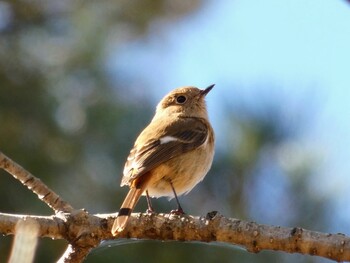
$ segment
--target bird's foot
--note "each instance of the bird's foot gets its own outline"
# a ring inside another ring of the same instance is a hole
[[[180,215],[184,215],[185,213],[181,207],[178,208],[174,210],[171,210],[170,212],[171,214]]]
[[[155,214],[156,213],[154,209],[152,208],[148,208],[146,211],[147,214]]]

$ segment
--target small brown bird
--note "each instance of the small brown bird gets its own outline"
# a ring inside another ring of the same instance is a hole
[[[193,87],[184,87],[173,90],[160,101],[157,107],[155,115],[149,125],[139,135],[128,157],[124,168],[121,186],[128,185],[130,189],[124,201],[114,222],[111,232],[115,235],[124,230],[128,220],[141,195],[147,195],[148,211],[153,212],[150,196],[155,197],[168,196],[176,198],[178,208],[171,213],[184,214],[178,199],[178,195],[186,194],[196,186],[204,178],[211,166],[214,154],[214,132],[208,120],[205,97],[214,86],[212,85],[203,90]]]

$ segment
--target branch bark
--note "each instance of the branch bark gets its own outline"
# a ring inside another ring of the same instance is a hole
[[[62,214],[58,216],[45,217],[31,216],[30,218],[36,220],[40,226],[39,236],[60,239],[65,239],[71,244],[60,262],[81,262],[87,255],[91,249],[98,246],[101,241],[122,238],[129,238],[161,240],[208,242],[221,242],[240,246],[253,253],[257,253],[263,250],[276,250],[291,253],[299,253],[322,257],[338,261],[350,261],[350,237],[340,234],[329,234],[312,231],[300,228],[289,228],[264,225],[232,218],[227,218],[215,212],[208,213],[205,217],[198,217],[187,215],[180,216],[171,214],[159,214],[133,213],[125,230],[117,238],[111,235],[110,230],[115,218],[115,214],[103,214],[89,215],[84,209],[68,214]],[[0,234],[15,234],[15,228],[16,222],[29,216],[21,215],[0,214]]]
[[[48,187],[38,178],[37,178],[27,171],[22,167],[1,152],[0,153],[0,167],[6,171],[18,180],[30,190],[37,195],[39,199],[47,204],[51,208],[56,212],[69,212],[73,211],[73,207],[69,204],[63,200],[52,190]]]
[[[58,262],[82,262],[91,250],[99,245],[101,241],[122,238],[207,242],[221,242],[240,246],[253,253],[257,253],[263,250],[277,250],[292,253],[315,255],[338,261],[350,261],[350,237],[340,234],[329,234],[311,231],[297,227],[289,228],[264,225],[223,216],[214,211],[209,213],[204,217],[198,217],[187,215],[133,213],[125,230],[118,237],[113,237],[110,231],[114,221],[116,214],[102,214],[90,215],[86,210],[76,210],[68,203],[63,200],[43,183],[9,158],[0,152],[0,168],[6,170],[30,189],[43,201],[55,211],[55,215],[49,216],[41,216],[19,215],[0,213],[0,234],[9,235],[16,235],[16,224],[28,220],[35,223],[38,227],[36,234],[39,237],[49,237],[55,239],[66,239],[69,244],[66,251]]]

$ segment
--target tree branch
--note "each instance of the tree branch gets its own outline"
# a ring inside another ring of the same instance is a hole
[[[92,248],[88,247],[79,247],[69,244],[66,250],[62,256],[57,262],[58,263],[63,263],[67,262],[76,263],[83,262],[83,261],[89,253],[90,252]]]
[[[55,239],[65,239],[70,244],[59,262],[82,262],[91,250],[99,245],[101,241],[122,238],[207,242],[220,242],[245,247],[249,252],[257,253],[263,250],[277,250],[292,253],[315,255],[338,261],[350,261],[350,238],[342,234],[328,234],[306,230],[298,227],[288,228],[264,225],[225,217],[215,212],[210,212],[204,217],[197,217],[186,215],[133,213],[125,230],[118,237],[113,237],[110,231],[115,218],[116,214],[102,214],[90,215],[84,210],[76,210],[68,203],[64,201],[55,193],[37,178],[0,152],[0,166],[19,180],[55,211],[55,215],[47,216],[16,215],[0,213],[0,234],[9,235],[16,235],[16,226],[19,222],[28,221],[38,226],[34,234],[40,237],[49,237]]]
[[[38,196],[38,198],[44,202],[57,213],[58,212],[70,212],[74,209],[70,204],[66,202],[62,199],[52,190],[44,184],[41,180],[37,178],[15,162],[9,158],[0,151],[0,167],[6,171],[19,181]]]
[[[130,238],[160,240],[209,242],[221,242],[246,248],[248,252],[256,253],[262,250],[276,250],[291,253],[297,253],[320,256],[337,261],[350,261],[350,237],[340,234],[328,234],[306,230],[301,228],[288,228],[264,225],[225,217],[214,212],[208,213],[206,217],[196,217],[187,215],[181,216],[169,214],[151,214],[133,213],[125,230],[117,238],[111,235],[110,230],[116,214],[103,214],[89,215],[86,211],[81,210],[68,214],[62,214],[58,216],[42,217],[30,216],[33,220],[37,220],[40,227],[38,236],[59,239],[65,239],[71,244],[60,262],[81,262],[87,255],[91,249],[98,246],[102,240],[108,240],[122,238]],[[28,216],[23,216],[4,214],[0,214],[0,234],[14,234],[16,222],[21,219]]]

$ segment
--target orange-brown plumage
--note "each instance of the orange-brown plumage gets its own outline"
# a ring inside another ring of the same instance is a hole
[[[138,137],[129,155],[124,168],[121,186],[128,185],[130,190],[122,205],[118,216],[114,223],[112,230],[113,236],[124,230],[131,212],[134,208],[141,195],[148,193],[151,197],[170,196],[171,197],[187,193],[198,183],[202,180],[210,168],[214,154],[214,132],[208,120],[208,116],[206,108],[205,99],[206,94],[212,89],[213,85],[204,90],[193,87],[187,87],[179,88],[171,92],[161,100],[157,107],[156,113],[150,124],[144,129]]]

